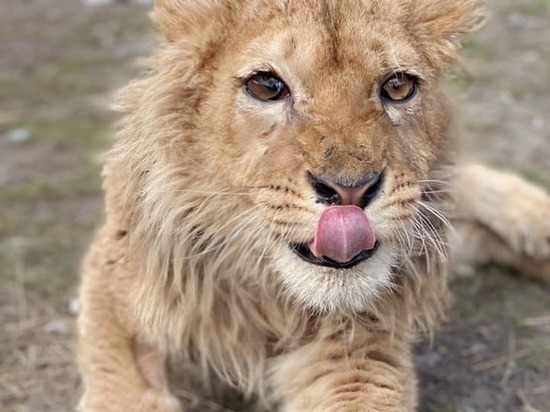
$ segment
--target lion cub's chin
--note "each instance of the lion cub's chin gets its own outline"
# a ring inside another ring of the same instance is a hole
[[[345,269],[337,269],[319,266],[304,261],[287,247],[282,247],[272,264],[273,269],[280,275],[285,291],[300,304],[318,313],[357,313],[366,311],[373,306],[383,293],[393,287],[392,277],[393,273],[392,269],[396,262],[396,253],[388,246],[380,245],[375,254],[369,259],[351,268]]]

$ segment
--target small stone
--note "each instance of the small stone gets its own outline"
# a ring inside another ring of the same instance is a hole
[[[49,323],[44,327],[44,331],[48,333],[55,334],[68,334],[70,330],[70,326],[68,321],[60,319],[61,320],[56,320]]]
[[[97,7],[106,6],[114,4],[117,0],[82,0],[84,5],[91,8],[93,7]]]
[[[516,28],[525,29],[532,29],[536,27],[536,21],[530,16],[524,14],[518,13],[510,13],[506,18],[509,25]]]
[[[419,355],[417,357],[417,362],[422,365],[427,367],[432,368],[436,366],[441,362],[442,358],[442,356],[436,352],[431,353]]]
[[[98,7],[109,6],[115,4],[132,4],[142,6],[150,6],[153,4],[153,0],[82,0],[83,4],[87,7],[93,8],[94,7]]]
[[[7,141],[17,143],[21,143],[26,141],[29,140],[31,134],[30,131],[26,128],[20,127],[22,128],[17,128],[10,130],[6,133],[6,137]]]
[[[475,276],[476,275],[476,271],[475,267],[469,264],[461,263],[455,265],[454,270],[454,274],[459,277],[464,278],[470,278]]]
[[[76,316],[79,314],[81,307],[80,302],[78,298],[74,298],[70,300],[68,307],[68,311],[71,316]]]

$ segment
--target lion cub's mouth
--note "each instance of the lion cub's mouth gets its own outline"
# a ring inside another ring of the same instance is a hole
[[[325,256],[317,257],[313,254],[307,244],[299,244],[291,245],[291,249],[301,258],[307,262],[316,265],[332,268],[341,269],[345,269],[353,267],[366,260],[372,257],[378,248],[380,242],[376,242],[373,248],[369,250],[364,250],[347,262],[342,263],[335,261],[330,258]]]
[[[318,221],[314,239],[308,243],[291,245],[292,250],[300,257],[309,263],[322,266],[341,269],[350,268],[370,258],[376,251],[379,244],[374,233],[374,230],[365,212],[360,207],[347,205],[349,206],[333,206],[325,209]]]

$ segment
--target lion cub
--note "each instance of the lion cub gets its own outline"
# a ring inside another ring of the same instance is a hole
[[[178,399],[170,393],[165,361],[193,364],[203,372],[205,383],[213,376],[282,411],[413,411],[417,404],[416,383],[410,347],[420,331],[428,331],[440,320],[448,298],[445,256],[447,170],[452,118],[442,85],[444,75],[455,62],[460,36],[477,28],[482,15],[475,0],[394,0],[156,0],[153,17],[165,38],[147,76],[130,84],[121,95],[119,109],[125,113],[117,141],[104,168],[106,219],[85,261],[81,292],[79,362],[86,389],[80,407],[85,411],[180,411]],[[496,214],[505,221],[498,231],[518,255],[531,253],[542,259],[548,256],[548,223],[528,215],[537,230],[531,243],[518,236],[512,223],[525,216],[511,208],[484,208],[479,192],[492,194],[493,186],[483,184],[486,169],[459,169],[459,200],[468,206],[460,216],[461,222],[473,223],[484,237]],[[549,210],[547,195],[526,191]],[[511,195],[506,191],[496,193],[497,199]]]

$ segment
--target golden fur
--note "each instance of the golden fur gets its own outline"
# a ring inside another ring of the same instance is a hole
[[[151,72],[124,89],[117,108],[124,113],[118,140],[105,166],[106,222],[98,234],[86,259],[81,290],[79,361],[86,388],[81,404],[83,411],[180,411],[163,368],[164,361],[194,363],[203,371],[205,383],[212,375],[285,411],[413,411],[417,403],[411,345],[420,330],[430,331],[441,318],[448,300],[445,258],[446,218],[441,213],[452,119],[442,85],[443,78],[458,56],[459,36],[476,29],[482,18],[476,1],[331,0],[156,0],[153,18],[166,40],[151,62]],[[287,245],[311,240],[323,206],[317,203],[305,173],[338,175],[351,181],[371,170],[386,170],[382,193],[366,208],[381,244],[374,257],[346,271],[315,266],[298,258]],[[292,102],[262,103],[242,92],[242,81],[252,73],[267,70],[277,72],[292,89]],[[386,105],[377,97],[382,80],[396,71],[407,71],[420,79],[420,92],[409,103]],[[477,222],[468,213],[463,220]]]

